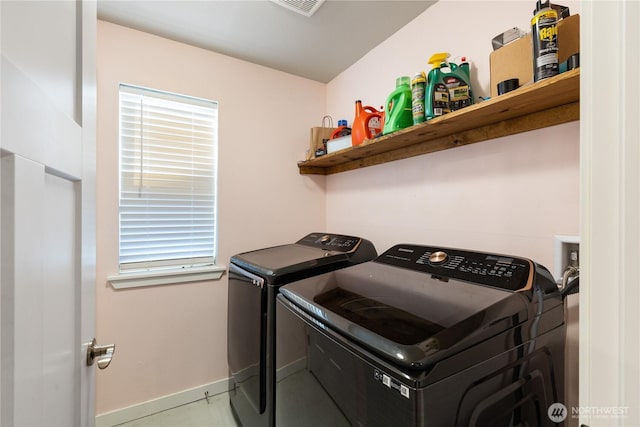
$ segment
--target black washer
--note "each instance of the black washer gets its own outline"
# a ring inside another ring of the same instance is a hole
[[[373,261],[289,284],[280,288],[277,304],[292,315],[302,333],[278,336],[278,344],[297,350],[297,360],[301,360],[278,385],[296,404],[278,405],[278,427],[317,426],[417,427],[558,426],[547,411],[555,404],[564,403],[564,354],[566,329],[563,298],[549,270],[531,260],[515,256],[460,249],[398,243]],[[278,319],[288,319],[281,312]]]

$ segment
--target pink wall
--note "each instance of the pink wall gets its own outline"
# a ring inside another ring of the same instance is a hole
[[[553,235],[579,235],[578,122],[518,136],[514,136],[332,176],[327,179],[327,228],[365,235],[373,240],[381,251],[396,243],[425,243],[466,248],[474,248],[530,257],[553,269]]]
[[[329,176],[327,180],[327,229],[364,235],[374,241],[380,251],[400,241],[485,249],[530,257],[553,269],[553,236],[557,234],[577,235],[579,228],[579,121],[568,124],[372,167]],[[366,105],[381,106],[394,87],[396,77],[429,70],[428,59],[433,53],[447,51],[452,57],[465,56],[472,62],[473,86],[476,95],[489,96],[489,55],[492,50],[491,38],[514,25],[527,30],[535,2],[474,1],[441,0],[366,55],[327,85],[327,112],[335,117],[353,120],[353,101],[361,98]],[[566,1],[573,14],[579,12],[579,3]]]
[[[107,282],[107,277],[118,272],[118,84],[122,82],[211,99],[219,102],[219,181],[218,218],[219,222],[218,263],[227,265],[230,255],[261,247],[291,242],[311,231],[322,230],[325,224],[324,178],[300,179],[296,164],[308,148],[309,126],[320,122],[325,110],[325,85],[108,23],[98,22],[98,96],[97,245],[97,333],[99,342],[116,342],[117,348],[113,363],[97,375],[97,414],[103,413],[227,378],[226,333],[227,275],[218,281],[140,288],[116,291]]]

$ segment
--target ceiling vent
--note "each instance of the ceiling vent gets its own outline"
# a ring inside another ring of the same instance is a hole
[[[316,12],[325,0],[270,0],[274,3],[305,16],[310,17]]]

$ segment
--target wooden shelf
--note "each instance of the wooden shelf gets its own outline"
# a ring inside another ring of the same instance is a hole
[[[575,69],[521,88],[508,93],[425,122],[372,140],[367,140],[362,144],[309,160],[298,162],[299,174],[327,175],[384,163],[519,133],[569,122],[579,120],[579,98],[580,70]]]

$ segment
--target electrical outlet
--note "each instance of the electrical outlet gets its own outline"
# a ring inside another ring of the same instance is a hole
[[[554,236],[554,276],[557,280],[561,280],[564,272],[568,266],[579,267],[580,240],[578,236],[556,235],[558,236]]]

